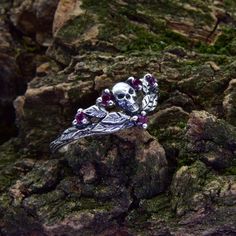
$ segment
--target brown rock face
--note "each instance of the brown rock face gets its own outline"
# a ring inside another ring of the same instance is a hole
[[[97,141],[93,139],[89,142],[84,141],[75,146],[75,152],[68,157],[69,166],[76,172],[84,172],[84,166],[94,167],[96,168],[91,170],[93,174],[96,173],[96,179],[102,180],[104,175],[108,177],[105,182],[113,179],[118,184],[120,183],[123,187],[128,186],[134,196],[138,199],[151,197],[159,193],[164,191],[165,187],[168,182],[168,171],[167,162],[165,156],[165,152],[161,145],[151,136],[147,133],[137,128],[120,132],[117,134],[106,137],[99,137]],[[83,173],[83,180],[86,177]]]
[[[81,9],[82,1],[74,0],[65,0],[67,1],[62,0],[60,1],[59,1],[55,14],[53,24],[53,34],[57,34],[56,33],[67,21],[84,13],[84,10]]]
[[[14,1],[13,6],[11,10],[11,17],[10,15],[11,20],[16,27],[26,35],[35,35],[36,41],[40,44],[49,46],[49,40],[51,39],[52,23],[54,17],[54,13],[58,4],[58,0],[53,1],[41,0],[32,1],[22,0]]]
[[[236,142],[236,131],[234,127],[226,123],[222,120],[220,120],[206,112],[196,112],[198,111],[192,113],[189,120],[187,124],[187,128],[186,137],[188,141],[187,148],[187,152],[197,158],[216,169],[223,169],[232,165],[235,160]]]
[[[236,132],[235,91],[236,66],[235,62],[236,50],[236,1],[138,0],[54,0],[0,0],[0,143],[17,134],[19,135],[0,145],[0,235],[7,236],[78,236],[123,236],[149,236],[236,235]],[[70,126],[77,109],[90,107],[105,88],[112,88],[115,83],[126,80],[130,75],[139,78],[151,72],[158,80],[160,90],[157,110],[149,114],[148,130],[135,127],[110,135],[87,137],[70,144],[61,153],[51,154],[49,148],[49,143]],[[18,128],[16,133],[15,122]]]
[[[0,85],[1,83],[0,90],[0,143],[7,140],[11,137],[15,135],[17,131],[16,127],[14,123],[15,119],[15,113],[13,105],[13,101],[16,97],[24,92],[26,88],[26,83],[19,73],[19,69],[13,58],[5,54],[0,54]]]
[[[225,111],[227,121],[228,121],[233,125],[235,126],[236,124],[236,118],[235,120],[236,114],[236,101],[235,103],[236,95],[236,79],[232,79],[229,84],[229,86],[225,92],[226,95],[223,102],[223,106]]]
[[[172,201],[172,205],[178,216],[185,215],[181,220],[180,224],[185,226],[184,231],[180,229],[176,233],[186,235],[191,232],[191,224],[194,228],[194,231],[204,235],[213,235],[219,232],[219,234],[223,235],[228,233],[233,235],[235,231],[234,220],[235,209],[236,211],[235,204],[236,197],[234,189],[236,181],[235,176],[217,176],[208,171],[205,165],[201,162],[196,162],[190,166],[184,166],[179,169],[175,175],[171,186],[171,190],[173,195]],[[198,224],[206,225],[215,220],[219,222],[215,225],[210,225],[206,230],[201,233],[201,229]],[[218,217],[222,214],[225,218],[225,220],[218,221]],[[221,204],[227,206],[227,211],[224,211]]]

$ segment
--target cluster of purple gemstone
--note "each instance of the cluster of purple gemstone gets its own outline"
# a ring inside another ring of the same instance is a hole
[[[86,119],[86,115],[81,111],[82,112],[77,112],[76,117],[75,115],[75,119],[77,123],[78,124],[82,124],[84,119]]]
[[[152,75],[148,75],[146,76],[145,77],[146,81],[148,82],[150,86],[154,86],[156,82],[155,76],[154,78]]]
[[[147,124],[148,123],[148,119],[147,116],[143,115],[138,115],[138,118],[136,122],[138,126],[139,125],[142,126],[143,124]]]
[[[134,78],[136,79],[134,79],[130,82],[132,87],[136,90],[140,90],[141,85],[142,87],[142,82],[138,79]]]
[[[101,97],[102,101],[101,102],[103,106],[108,106],[109,105],[109,101],[113,100],[113,97],[111,93],[107,93],[103,92]]]
[[[130,85],[136,90],[141,90],[142,86],[142,84],[141,80],[137,78],[133,78],[130,82]],[[152,77],[154,76],[148,74],[148,75],[145,76],[145,79],[151,87],[154,87],[157,81],[156,81],[155,77]]]

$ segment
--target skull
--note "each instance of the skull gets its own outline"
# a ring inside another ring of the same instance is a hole
[[[136,95],[137,97],[135,90],[128,84],[124,82],[119,82],[112,88],[112,92],[118,105],[119,106],[127,112],[130,113],[134,113],[138,111],[139,110],[139,106],[138,105],[135,101]]]

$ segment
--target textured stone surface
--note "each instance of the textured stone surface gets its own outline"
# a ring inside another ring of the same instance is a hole
[[[0,90],[0,144],[16,134],[16,127],[14,123],[15,119],[15,114],[12,102],[16,97],[24,92],[26,88],[26,82],[19,72],[19,68],[12,57],[11,57],[6,54],[0,54],[0,85],[1,83]]]
[[[229,84],[229,86],[226,90],[225,93],[225,97],[223,101],[223,105],[226,115],[226,120],[228,121],[235,126],[236,124],[236,119],[235,121],[236,113],[236,106],[235,108],[236,100],[236,79],[232,79]]]
[[[1,117],[0,124],[2,133],[16,122],[19,135],[0,146],[0,235],[6,236],[47,235],[160,235],[236,235],[236,229],[236,189],[235,80],[236,76],[235,57],[235,38],[236,6],[235,1],[187,1],[183,0],[153,1],[129,0],[116,1],[72,0],[49,1],[43,0],[3,0],[0,4],[0,66],[1,72],[0,101],[6,101],[11,106],[13,118],[8,126]],[[98,96],[104,88],[111,88],[117,81],[123,81],[130,76],[140,77],[150,71],[158,80],[160,89],[158,109],[149,116],[149,128],[145,131],[135,128],[110,135],[85,138],[68,146],[67,152],[52,155],[49,151],[49,143],[62,131],[69,126],[78,108],[85,108],[93,104]],[[20,89],[27,81],[27,88]],[[0,115],[8,121],[6,115]]]
[[[223,169],[232,166],[236,159],[236,131],[235,127],[228,124],[225,121],[218,119],[214,116],[204,111],[194,111],[190,116],[190,118],[187,124],[187,130],[186,135],[187,143],[186,147],[187,151],[186,155],[193,158],[197,158],[216,169]]]
[[[27,35],[35,36],[37,42],[43,45],[48,46],[51,35],[52,22],[54,17],[54,14],[59,0],[52,1],[42,0],[31,1],[25,0],[15,0],[11,9],[11,15],[10,17],[13,24],[22,32]]]
[[[114,180],[118,185],[121,184],[124,188],[128,186],[135,198],[148,198],[154,196],[159,193],[164,191],[168,180],[168,171],[167,162],[165,156],[165,152],[161,145],[151,136],[146,132],[143,131],[138,128],[134,128],[108,137],[100,137],[96,140],[92,140],[88,142],[84,141],[81,142],[80,146],[76,147],[75,153],[68,157],[69,166],[76,172],[83,170],[84,166],[93,164],[97,178],[93,180],[93,182],[101,180],[107,182]],[[107,179],[102,180],[105,175]],[[116,186],[110,186],[113,188]],[[85,178],[83,174],[83,179]]]

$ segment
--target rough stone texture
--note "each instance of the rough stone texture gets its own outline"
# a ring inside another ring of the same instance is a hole
[[[35,36],[37,42],[45,46],[49,46],[49,41],[51,38],[52,27],[52,23],[54,16],[55,11],[59,0],[50,1],[44,0],[34,0],[30,1],[26,0],[13,0],[13,5],[11,10],[10,15],[11,20],[15,27],[21,31],[26,35]]]
[[[48,60],[46,56],[41,54],[45,51],[38,43],[45,44],[51,34],[51,29],[55,8],[57,5],[57,1],[5,1],[5,0],[0,2],[0,74],[0,81],[1,85],[0,92],[0,144],[13,136],[16,136],[18,132],[15,122],[16,117],[13,105],[13,100],[18,96],[24,94],[27,87],[27,82],[31,80],[35,75],[36,67],[44,62]],[[40,32],[35,32],[37,28]],[[37,38],[35,42],[34,36]]]
[[[146,132],[135,129],[131,130],[95,140],[83,140],[78,144],[73,144],[71,148],[71,152],[63,155],[59,160],[38,161],[30,168],[25,169],[29,164],[25,161],[17,164],[18,168],[21,166],[27,173],[13,184],[9,189],[6,198],[11,198],[11,203],[9,211],[14,211],[14,209],[23,206],[26,212],[26,219],[32,216],[42,222],[43,232],[50,235],[54,234],[83,235],[87,233],[89,235],[98,233],[110,226],[115,225],[122,219],[133,204],[137,204],[141,198],[149,198],[164,191],[168,183],[168,168],[164,150],[160,144],[151,136]],[[3,223],[5,230],[9,233],[11,222],[8,215],[3,217]],[[20,232],[24,230],[24,225],[18,225],[11,231],[16,232]]]
[[[0,54],[0,72],[1,70],[0,77],[0,119],[0,144],[16,134],[16,128],[14,124],[15,118],[15,114],[12,102],[16,97],[16,96],[21,94],[25,91],[26,83],[19,73],[19,69],[13,58],[5,54]]]
[[[186,148],[186,154],[184,153],[181,155],[186,155],[193,158],[197,158],[216,169],[223,169],[231,166],[235,163],[236,159],[236,131],[235,127],[228,124],[225,121],[218,119],[214,116],[204,111],[194,111],[190,116],[190,118],[187,124],[187,128],[186,137],[187,141]]]
[[[178,216],[186,214],[181,220],[179,224],[189,226],[192,224],[197,223],[209,224],[215,216],[217,222],[219,223],[203,231],[196,226],[196,232],[203,235],[211,235],[222,229],[222,236],[224,231],[228,232],[223,228],[227,227],[229,232],[233,235],[235,232],[235,219],[233,216],[235,213],[236,191],[235,193],[236,181],[235,176],[220,176],[215,173],[210,172],[202,162],[195,162],[194,164],[188,167],[184,166],[179,169],[175,175],[171,187],[171,191],[173,196],[172,201],[172,207]],[[219,214],[222,214],[222,219],[218,221]],[[221,210],[224,205],[227,211]]]
[[[236,79],[235,47],[236,1],[193,1],[177,0],[159,1],[124,0],[120,1],[70,0],[51,1],[37,0],[19,0],[9,1],[3,0],[0,4],[0,64],[1,72],[0,101],[6,100],[11,107],[13,118],[9,125],[16,121],[19,135],[0,146],[0,235],[6,236],[47,235],[184,235],[236,235],[236,230],[236,189],[235,77]],[[67,151],[54,155],[50,154],[48,144],[62,131],[69,126],[77,109],[91,106],[104,88],[111,88],[116,82],[126,80],[130,75],[138,77],[148,72],[159,78],[160,95],[158,109],[149,116],[149,126],[147,131],[136,128],[110,135],[86,138],[70,145]],[[20,91],[21,81],[27,82],[27,88]],[[1,117],[1,132],[6,125]]]
[[[229,86],[226,90],[225,93],[226,95],[223,101],[223,105],[225,112],[226,116],[226,120],[230,122],[232,125],[236,126],[236,119],[235,121],[236,113],[236,106],[235,108],[236,100],[236,79],[232,79],[229,84]]]

